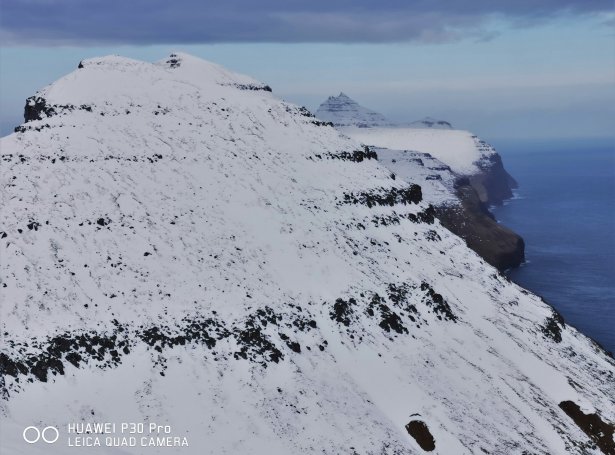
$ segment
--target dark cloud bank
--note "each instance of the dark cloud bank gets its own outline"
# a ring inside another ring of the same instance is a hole
[[[489,39],[492,35],[486,24],[490,18],[505,17],[520,25],[531,24],[562,15],[590,14],[613,10],[612,0],[446,0],[442,1],[424,0],[413,1],[321,0],[223,0],[216,2],[205,0],[0,0],[2,6],[0,20],[0,40],[6,45],[38,44],[43,45],[203,43],[210,42],[387,42],[406,41],[439,42],[471,37],[477,39]]]

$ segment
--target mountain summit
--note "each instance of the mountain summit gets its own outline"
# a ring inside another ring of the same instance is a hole
[[[615,421],[615,362],[593,342],[570,326],[540,298],[510,282],[440,224],[427,200],[430,188],[402,179],[381,165],[376,151],[343,135],[302,108],[277,99],[267,85],[188,55],[175,54],[154,64],[116,57],[93,58],[27,100],[25,123],[1,141],[0,295],[1,453],[65,454],[69,423],[130,422],[169,426],[168,438],[137,437],[137,447],[93,448],[91,453],[281,454],[475,454],[548,453],[597,454],[613,446],[611,422]],[[25,427],[58,427],[60,439],[54,444],[28,444],[21,438]],[[174,437],[187,439],[188,447],[168,449]],[[427,173],[419,157],[407,164]]]
[[[393,124],[381,114],[371,110],[362,106],[342,92],[337,96],[330,96],[321,104],[316,112],[316,116],[322,120],[331,122],[336,126],[355,126],[362,127],[385,126],[390,126]]]

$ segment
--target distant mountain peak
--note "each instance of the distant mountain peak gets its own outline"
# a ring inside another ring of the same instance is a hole
[[[335,126],[342,127],[357,127],[361,128],[378,127],[387,127],[402,126],[391,121],[381,114],[361,105],[341,90],[338,96],[330,96],[321,104],[316,112],[316,116],[324,121],[332,122]],[[421,119],[407,124],[408,127],[414,128],[453,129],[452,124],[448,121],[437,119],[428,116]]]
[[[354,126],[363,127],[390,126],[394,125],[385,116],[377,112],[362,106],[343,92],[340,92],[338,96],[330,96],[321,104],[316,112],[316,116],[322,120],[331,122],[337,126]]]

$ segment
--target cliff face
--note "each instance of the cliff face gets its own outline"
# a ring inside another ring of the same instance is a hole
[[[379,148],[375,148],[380,162],[401,178],[418,183],[424,188],[425,200],[436,208],[435,213],[442,225],[466,241],[467,245],[490,264],[501,270],[517,266],[524,261],[524,241],[520,236],[496,221],[488,209],[488,203],[495,203],[494,196],[511,190],[505,185],[501,185],[496,178],[496,171],[505,173],[499,161],[499,166],[488,167],[475,177],[484,176],[486,184],[480,181],[480,189],[486,197],[482,199],[469,177],[460,177],[445,164],[426,153]],[[491,192],[495,190],[502,193]]]
[[[517,188],[518,184],[512,176],[505,170],[501,157],[498,153],[493,153],[477,162],[479,172],[457,179],[455,186],[455,193],[461,202],[460,208],[441,207],[437,210],[438,216],[444,226],[463,238],[471,248],[488,262],[501,270],[517,267],[525,261],[525,244],[523,238],[510,229],[498,223],[488,209],[490,205],[497,205],[513,196],[512,189]]]
[[[455,193],[460,201],[460,205],[446,206],[440,206],[436,208],[436,215],[444,226],[465,240],[468,246],[489,263],[499,269],[503,270],[515,267],[524,262],[524,242],[521,236],[497,222],[487,208],[486,203],[482,201],[477,191],[467,178],[461,178],[456,183]]]
[[[501,270],[518,266],[524,261],[524,243],[521,237],[509,229],[497,223],[487,209],[489,205],[498,204],[513,196],[512,189],[518,185],[504,168],[501,157],[494,148],[478,137],[466,131],[454,130],[449,122],[428,118],[403,126],[386,125],[384,117],[370,111],[372,115],[378,115],[379,122],[367,121],[367,116],[356,114],[365,108],[341,93],[340,97],[331,97],[320,106],[316,115],[331,122],[351,137],[366,145],[397,150],[406,150],[408,154],[426,153],[440,164],[431,163],[431,170],[439,174],[438,178],[448,182],[447,189],[454,196],[455,202],[438,200],[433,202],[438,217],[446,228],[466,241],[468,246],[491,264]],[[387,167],[399,172],[399,166],[387,161]],[[387,152],[381,149],[380,156],[387,156]],[[397,153],[397,161],[404,161]]]
[[[517,188],[518,185],[514,178],[505,170],[501,157],[498,153],[494,153],[480,160],[477,164],[479,172],[469,175],[469,182],[476,192],[481,202],[490,205],[496,205],[513,196],[512,189]]]

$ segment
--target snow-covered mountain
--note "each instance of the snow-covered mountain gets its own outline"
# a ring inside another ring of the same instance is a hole
[[[440,224],[429,201],[449,197],[441,189],[454,182],[451,172],[428,155],[402,156],[404,177],[383,166],[376,149],[367,148],[310,115],[305,109],[278,100],[264,84],[189,55],[175,54],[154,64],[118,57],[92,58],[27,101],[26,122],[1,141],[1,353],[2,391],[0,452],[23,454],[106,453],[267,454],[514,454],[612,454],[615,413],[615,361],[593,342],[569,326],[541,299],[507,280]],[[135,437],[136,447],[105,447],[108,435],[68,433],[71,423],[117,423],[117,436]],[[29,426],[59,428],[58,442],[25,444],[21,433]],[[66,449],[79,436],[100,437],[102,447]],[[122,422],[145,422],[144,434],[118,434]],[[164,437],[186,438],[189,447],[168,448]],[[169,431],[149,433],[151,424],[169,425]],[[394,155],[386,155],[390,165],[399,163]]]
[[[336,126],[356,126],[362,128],[378,126],[390,126],[394,125],[381,114],[362,106],[342,92],[337,96],[330,96],[320,105],[315,115],[321,120],[332,123]]]
[[[401,127],[418,128],[451,129],[453,128],[449,122],[428,117],[405,124],[393,122],[388,119],[382,114],[367,108],[361,105],[344,93],[342,92],[337,96],[330,96],[323,102],[320,105],[316,112],[316,116],[324,121],[331,122],[334,126],[343,127],[354,126],[362,128],[381,127]]]

